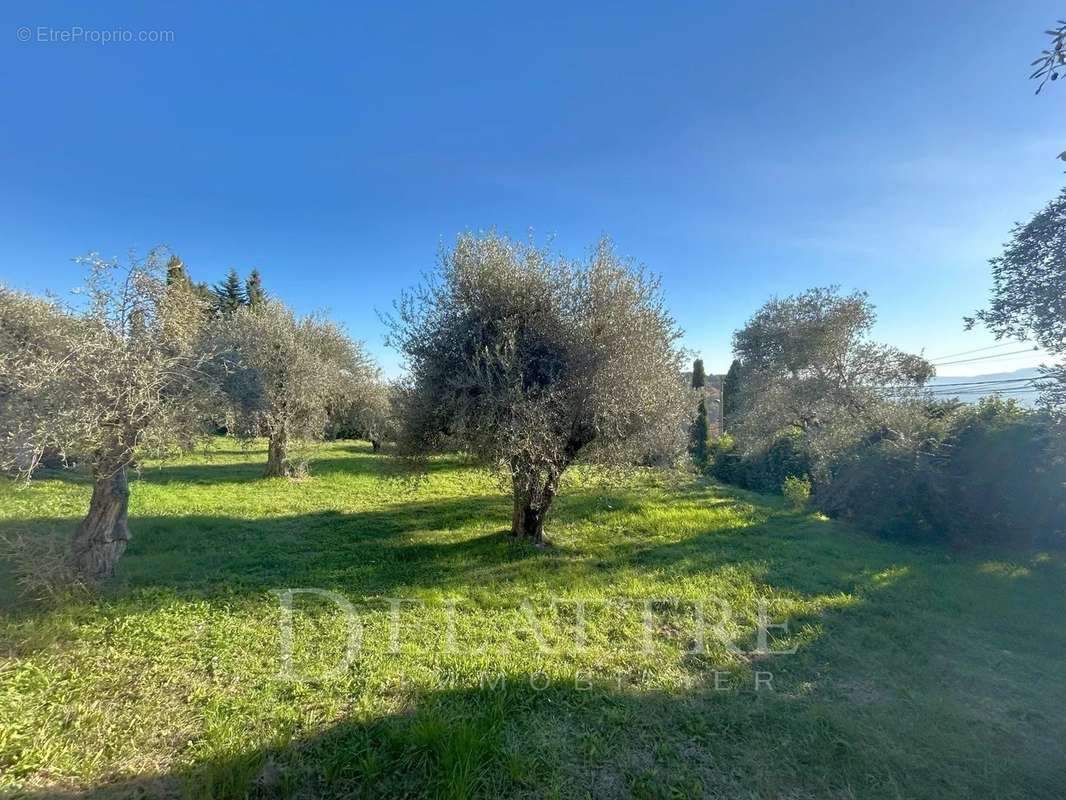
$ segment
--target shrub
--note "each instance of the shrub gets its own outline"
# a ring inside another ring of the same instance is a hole
[[[785,478],[782,487],[782,493],[788,502],[789,506],[794,510],[799,511],[805,508],[809,503],[811,492],[811,483],[806,477],[802,478],[794,476],[789,476]]]
[[[1066,455],[1063,451],[1063,437],[1046,415],[1027,411],[1012,402],[992,399],[961,415],[952,431],[945,458],[940,462],[944,501],[951,514],[946,520],[953,544],[965,545],[993,543],[1025,546],[1066,545]]]
[[[847,517],[892,538],[965,547],[989,545],[1003,547],[1066,547],[1066,430],[1061,421],[1044,412],[1029,411],[1008,400],[989,398],[973,406],[955,402],[895,404],[888,425],[881,425],[861,436],[850,436],[850,444],[828,448],[816,458],[809,443],[798,430],[778,436],[769,448],[741,454],[730,437],[721,437],[711,444],[711,471],[717,479],[759,492],[782,491],[788,498],[796,476],[808,476],[808,493],[820,510],[832,516]]]
[[[767,448],[743,454],[738,451],[732,438],[728,436],[719,437],[713,448],[712,474],[721,481],[731,483],[753,491],[765,493],[778,493],[787,477],[798,475],[809,475],[812,471],[812,460],[799,430],[792,430],[778,436]]]
[[[946,529],[938,515],[944,506],[934,463],[938,458],[916,441],[901,447],[886,440],[858,446],[838,459],[833,465],[831,478],[817,491],[815,499],[819,508],[829,515],[854,519],[879,532],[894,538],[933,541],[946,541]]]
[[[1061,428],[1050,415],[1025,410],[1013,402],[992,398],[973,406],[956,406],[946,413],[942,407],[931,408],[921,426],[898,438],[868,438],[834,461],[829,481],[819,488],[816,499],[820,508],[831,515],[853,518],[885,534],[898,538],[945,543],[957,547],[984,545],[1020,547],[1066,547],[1066,445]]]
[[[728,434],[723,434],[708,442],[708,457],[706,471],[721,482],[741,485],[740,475],[742,470],[741,458],[736,448],[735,440]]]
[[[707,464],[708,470],[714,473],[720,461],[726,458],[734,451],[735,443],[732,436],[728,434],[723,434],[709,438],[707,442]]]

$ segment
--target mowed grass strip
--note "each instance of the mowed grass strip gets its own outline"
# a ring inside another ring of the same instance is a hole
[[[570,480],[548,526],[552,547],[540,551],[505,540],[511,506],[493,478],[453,457],[434,460],[425,479],[413,484],[363,444],[339,443],[317,450],[310,479],[261,479],[265,452],[218,439],[207,452],[143,469],[132,485],[131,546],[102,596],[41,606],[17,601],[6,572],[0,623],[0,793],[31,797],[455,797],[1060,798],[1066,795],[1066,566],[1061,555],[964,555],[885,542],[814,515],[788,513],[774,500],[705,484],[673,485],[645,473],[612,490],[580,472]],[[74,471],[45,477],[26,490],[0,488],[0,534],[68,532],[86,507],[90,486]],[[342,596],[358,612],[362,642],[340,670],[351,628],[333,600],[294,595],[291,669],[283,675],[280,590],[316,588]],[[771,627],[767,645],[792,654],[758,653],[759,602]]]

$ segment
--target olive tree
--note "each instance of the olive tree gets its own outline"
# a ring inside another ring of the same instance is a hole
[[[265,436],[268,440],[267,476],[281,477],[294,475],[296,468],[292,458],[292,447],[300,442],[319,440],[323,437],[330,407],[343,401],[368,381],[376,377],[376,367],[360,345],[350,339],[338,325],[319,315],[300,317],[278,301],[267,299],[254,307],[239,307],[222,325],[219,344],[222,383],[233,407],[237,434],[244,437]]]
[[[395,402],[395,388],[382,378],[376,369],[362,379],[353,381],[351,386],[338,401],[332,404],[328,412],[329,417],[328,432],[332,438],[362,438],[370,441],[374,452],[378,452],[385,441],[394,439],[396,430],[394,410]]]
[[[615,254],[609,241],[601,241],[583,263],[554,256],[530,243],[519,243],[493,233],[460,235],[453,250],[443,253],[437,269],[420,289],[404,294],[391,318],[388,341],[405,355],[408,377],[399,395],[399,451],[420,456],[450,447],[461,448],[487,466],[498,469],[510,484],[513,497],[512,536],[544,544],[543,526],[565,470],[578,460],[620,466],[646,460],[650,454],[670,460],[684,452],[695,401],[683,378],[683,353],[676,347],[680,332],[663,305],[658,281]]]
[[[873,426],[889,424],[894,415],[894,401],[917,395],[935,371],[928,360],[867,339],[877,315],[864,292],[841,295],[836,287],[812,289],[797,296],[770,299],[734,336],[733,347],[738,360],[737,373],[744,373],[740,388],[732,393],[731,430],[743,452],[767,447],[784,432],[798,431],[816,458],[825,458]]]
[[[166,253],[155,249],[142,259],[132,258],[127,266],[92,255],[80,260],[89,268],[80,302],[69,306],[0,288],[0,454],[4,466],[29,478],[45,451],[73,454],[91,467],[94,482],[88,513],[75,532],[72,553],[76,569],[89,581],[110,577],[129,540],[127,471],[138,452],[164,451],[177,441],[188,441],[200,432],[200,409],[212,386],[203,368],[210,355],[205,346],[206,320],[201,301],[185,286],[167,284],[165,275]]]

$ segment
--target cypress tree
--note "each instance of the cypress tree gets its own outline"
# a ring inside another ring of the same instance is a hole
[[[697,415],[690,429],[691,440],[690,449],[693,460],[698,468],[702,470],[706,468],[708,460],[707,444],[709,427],[705,399],[701,397],[697,409]]]
[[[704,387],[706,383],[706,376],[703,361],[701,358],[696,358],[693,363],[692,384],[693,388],[699,389]]]
[[[739,393],[742,379],[742,365],[738,359],[733,359],[729,369],[722,382],[722,408],[724,423],[728,424],[731,418],[736,412],[738,408]]]

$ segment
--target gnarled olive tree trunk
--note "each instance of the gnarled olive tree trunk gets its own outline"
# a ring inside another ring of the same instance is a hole
[[[76,568],[85,579],[95,582],[111,577],[114,573],[116,564],[126,548],[129,539],[128,520],[128,508],[129,490],[125,466],[116,469],[97,470],[88,514],[76,530],[72,547],[72,554]]]
[[[268,453],[268,460],[265,475],[269,477],[289,477],[293,474],[291,462],[288,457],[288,439],[286,434],[284,430],[273,433],[269,438]]]
[[[511,533],[514,538],[528,541],[538,546],[543,546],[547,544],[543,531],[545,522],[556,492],[558,483],[558,475],[550,475],[546,477],[537,475],[514,475],[513,496],[514,502]]]

